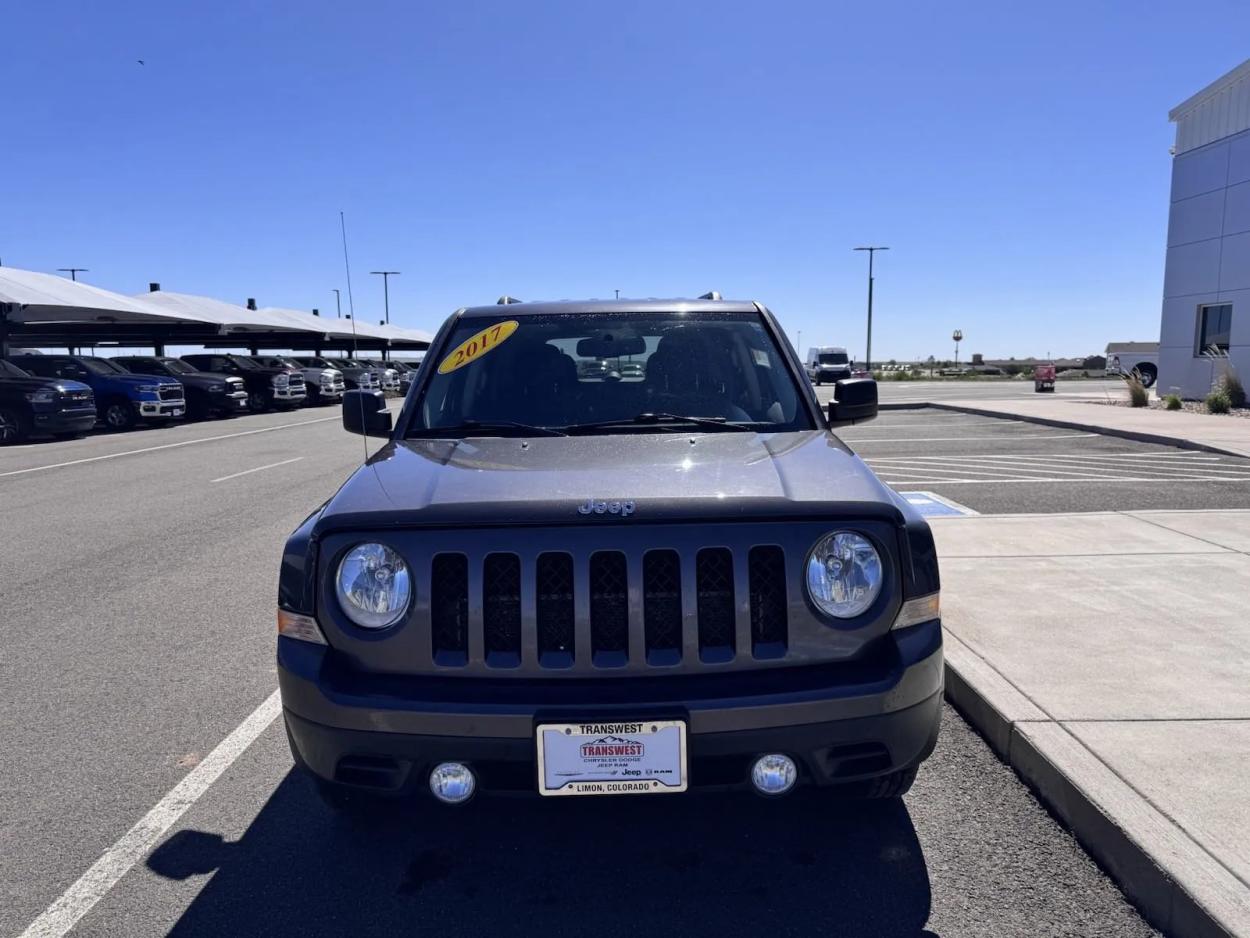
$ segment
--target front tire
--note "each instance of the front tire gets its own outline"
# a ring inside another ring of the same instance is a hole
[[[2,408],[0,412],[0,445],[8,445],[21,443],[28,437],[29,429],[27,422],[21,413],[10,408]]]
[[[107,405],[104,414],[104,422],[109,429],[118,432],[128,431],[134,428],[136,422],[136,418],[133,407],[129,401],[115,400]]]
[[[265,413],[271,406],[270,396],[264,391],[256,390],[258,391],[249,391],[247,401],[248,409],[251,413],[256,414]]]
[[[1151,364],[1143,364],[1137,369],[1139,373],[1141,382],[1144,388],[1151,388],[1155,383],[1157,379],[1157,368]]]

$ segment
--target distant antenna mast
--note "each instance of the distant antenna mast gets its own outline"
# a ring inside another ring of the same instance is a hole
[[[340,210],[340,220],[347,286],[349,297],[349,308],[352,326],[353,350],[353,358],[358,357],[358,350],[356,328],[356,318],[354,312],[354,303],[353,299],[344,212]],[[365,427],[365,413],[362,399],[358,399],[360,409],[361,427]],[[367,436],[362,436],[366,463],[369,457]]]

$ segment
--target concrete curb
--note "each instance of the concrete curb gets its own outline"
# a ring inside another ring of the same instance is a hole
[[[1057,428],[1085,431],[1137,441],[1245,458],[1245,454],[1238,451],[1196,442],[1186,438],[1106,427],[1098,424],[1063,420],[981,408],[971,406],[931,402],[924,406],[964,414],[1014,420]]]
[[[1238,894],[1245,891],[1229,874],[1057,723],[1051,719],[975,652],[947,630],[945,664],[945,696],[1105,870],[1144,917],[1166,934],[1220,938],[1245,934],[1246,909]],[[1131,830],[1121,819],[1131,816]]]

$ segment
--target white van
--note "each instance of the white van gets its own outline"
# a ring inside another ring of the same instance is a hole
[[[841,347],[824,346],[809,348],[805,362],[805,371],[816,386],[827,382],[831,383],[841,379],[851,377],[851,368],[846,349]]]
[[[1141,382],[1147,389],[1155,383],[1158,373],[1158,362],[1159,342],[1114,342],[1107,345],[1105,370],[1107,375],[1130,375],[1136,372],[1140,375]]]

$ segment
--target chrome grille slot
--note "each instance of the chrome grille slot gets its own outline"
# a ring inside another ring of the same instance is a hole
[[[539,555],[536,566],[537,651],[540,665],[546,667],[565,668],[573,666],[575,651],[575,623],[573,561],[572,556],[566,553],[548,552]]]
[[[484,564],[483,589],[483,615],[484,649],[487,665],[493,667],[518,667],[521,660],[521,568],[517,554],[493,553],[486,556]]]
[[[711,663],[733,660],[735,651],[735,613],[733,555],[727,548],[704,548],[698,552],[696,560],[696,574],[698,641],[700,660]]]
[[[445,553],[434,556],[431,569],[431,607],[430,616],[432,652],[435,663],[446,666],[464,666],[468,661],[468,564],[466,555]]]
[[[672,550],[650,550],[643,557],[643,594],[644,640],[648,664],[659,666],[677,664],[681,659],[682,639],[681,567],[679,554]]]
[[[613,551],[600,551],[591,555],[589,568],[590,588],[590,617],[592,660],[597,667],[621,667],[627,663],[629,630],[627,566],[624,554]]]
[[[757,658],[781,657],[785,654],[787,639],[787,606],[784,551],[779,546],[756,546],[751,548],[748,558],[752,653]]]

